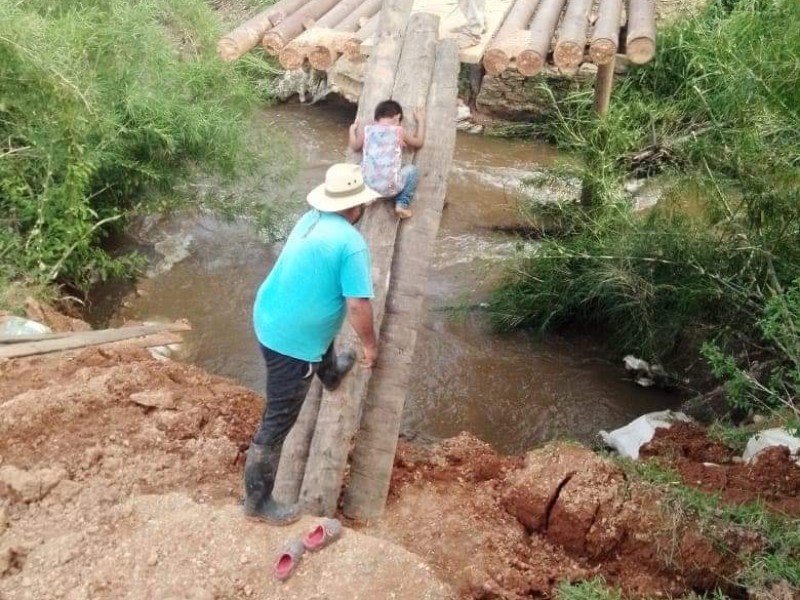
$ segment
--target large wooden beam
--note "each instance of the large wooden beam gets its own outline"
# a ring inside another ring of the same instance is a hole
[[[313,26],[323,28],[335,28],[347,17],[359,8],[365,0],[340,0],[337,4],[315,22]]]
[[[635,64],[643,64],[651,60],[655,53],[655,44],[656,32],[654,0],[630,0],[628,16],[626,43],[626,57]]]
[[[371,373],[358,364],[335,392],[323,392],[316,428],[312,440],[299,500],[305,511],[319,515],[333,515],[340,494],[350,448],[359,423],[361,408]],[[359,114],[370,114],[378,101],[391,97],[395,79],[400,71],[400,63],[407,48],[427,45],[423,40],[426,36],[435,39],[438,21],[426,30],[416,25],[420,20],[428,22],[430,15],[414,15],[409,19],[412,0],[388,0],[381,15],[381,41],[370,61],[359,105]],[[369,207],[361,221],[361,230],[370,248],[375,296],[372,303],[376,329],[379,333],[384,314],[398,222],[391,202],[378,201]],[[358,337],[347,324],[337,339],[337,348],[359,348]]]
[[[278,55],[281,49],[293,39],[302,33],[306,26],[329,11],[339,0],[308,0],[300,9],[265,33],[262,39],[262,45],[267,52],[272,55]]]
[[[524,76],[532,76],[540,72],[546,61],[554,32],[566,0],[541,0],[530,26],[529,46],[519,54],[515,60],[517,70]]]
[[[497,75],[508,68],[512,60],[527,47],[530,34],[528,28],[529,24],[540,0],[517,0],[496,35],[494,40],[484,54],[483,63],[487,73],[491,75]]]
[[[590,40],[590,48],[589,52],[592,62],[598,65],[606,64],[614,59],[617,52],[621,26],[622,6],[622,0],[600,0],[597,17]]]
[[[381,354],[370,385],[361,425],[351,459],[350,481],[344,495],[344,511],[347,516],[364,519],[379,515],[384,509],[389,487],[404,403],[407,394],[418,327],[422,320],[427,276],[440,222],[455,142],[455,121],[459,64],[458,50],[453,40],[442,40],[437,46],[435,60],[435,76],[428,98],[426,144],[416,155],[421,177],[414,205],[414,216],[400,228],[392,273],[391,291],[382,333]]]
[[[257,45],[267,30],[279,23],[305,3],[308,0],[282,0],[256,15],[218,41],[217,48],[217,53],[225,61],[230,62],[240,57]]]
[[[555,46],[553,56],[554,64],[561,69],[572,70],[578,68],[583,61],[587,39],[588,22],[593,0],[570,0],[559,28],[557,42]]]
[[[315,27],[305,31],[282,48],[278,55],[281,65],[287,69],[298,69],[307,58],[313,67],[320,70],[327,70],[343,48],[345,42],[356,34],[341,32],[334,29]]]
[[[615,59],[612,57],[611,61],[598,65],[598,69],[595,81],[595,86],[593,102],[593,108],[596,114],[601,115],[605,115],[608,111],[613,83]]]

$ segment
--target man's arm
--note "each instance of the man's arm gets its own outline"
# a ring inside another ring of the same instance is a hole
[[[346,298],[348,320],[359,338],[363,347],[364,355],[361,363],[367,368],[371,368],[375,366],[378,356],[378,351],[373,321],[373,312],[370,298]]]

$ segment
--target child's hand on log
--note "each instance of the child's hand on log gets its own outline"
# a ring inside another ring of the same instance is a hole
[[[417,123],[424,123],[426,114],[424,107],[419,107],[414,110],[413,115]]]
[[[350,126],[350,131],[354,134],[358,132],[359,124],[358,120],[356,119]]]

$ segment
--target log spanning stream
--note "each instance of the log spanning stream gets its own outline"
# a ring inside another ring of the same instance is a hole
[[[621,363],[611,363],[592,339],[549,337],[543,340],[526,333],[493,334],[480,307],[500,269],[499,261],[513,254],[521,242],[495,230],[517,225],[517,188],[520,177],[551,166],[557,157],[549,146],[459,134],[448,186],[448,196],[427,288],[424,323],[417,342],[414,369],[404,415],[404,432],[427,438],[449,437],[467,429],[502,452],[517,453],[555,437],[593,442],[598,429],[613,429],[644,413],[676,405],[677,398],[665,393],[644,389],[625,379]],[[252,300],[257,287],[279,253],[280,245],[266,246],[249,225],[206,218],[190,220],[183,218],[160,224],[151,234],[164,252],[183,259],[139,284],[140,294],[127,300],[111,321],[188,318],[194,328],[184,336],[187,342],[181,359],[263,393],[264,368],[250,326]],[[302,194],[322,180],[328,165],[343,159],[347,127],[353,116],[352,109],[285,105],[265,111],[264,118],[271,126],[285,130],[301,160],[300,173],[293,185]],[[110,308],[100,300],[96,310],[98,315]]]

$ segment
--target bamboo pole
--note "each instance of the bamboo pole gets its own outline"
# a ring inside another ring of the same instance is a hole
[[[613,60],[617,52],[620,33],[622,10],[622,0],[600,0],[598,11],[598,17],[595,23],[590,41],[590,55],[592,62],[598,65],[603,65]]]
[[[497,75],[508,68],[512,59],[525,49],[530,35],[528,29],[529,24],[540,0],[517,0],[498,31],[494,40],[484,54],[483,63],[487,73],[491,75]]]
[[[278,24],[304,4],[308,0],[281,0],[281,1],[256,15],[219,40],[217,47],[217,53],[224,61],[229,62],[237,59],[256,46],[268,29]]]
[[[305,511],[319,515],[333,515],[340,493],[349,451],[358,425],[362,403],[371,372],[358,364],[335,392],[323,392],[316,426],[310,447],[299,499]],[[381,15],[380,42],[370,59],[359,104],[359,115],[371,115],[377,102],[391,96],[413,0],[387,0]],[[372,258],[372,272],[375,285],[375,296],[372,302],[376,330],[380,332],[388,289],[388,275],[390,271],[398,222],[392,206],[387,202],[375,202],[365,213],[360,225],[361,232],[368,244]],[[337,339],[337,348],[359,347],[358,337],[347,324]],[[355,155],[351,152],[348,157],[355,160]]]
[[[453,40],[442,40],[436,47],[434,78],[428,97],[426,144],[416,155],[421,177],[414,208],[415,214],[400,230],[392,270],[391,294],[388,301],[382,334],[381,354],[370,385],[361,425],[352,454],[349,485],[345,491],[343,511],[349,517],[365,519],[379,515],[384,509],[389,487],[404,403],[407,394],[418,327],[422,320],[427,276],[445,199],[447,178],[452,162],[456,133],[454,125],[456,115],[457,83],[460,64],[457,47]]]
[[[568,4],[558,32],[558,38],[554,50],[554,64],[561,69],[576,69],[583,61],[587,38],[587,33],[589,14],[591,10],[593,0],[570,0]]]
[[[305,23],[310,19],[315,19],[323,15],[335,5],[338,0],[310,0],[293,14],[265,33],[262,39],[262,45],[269,54],[278,55],[281,49],[293,39],[303,32]]]
[[[635,64],[643,64],[651,60],[655,53],[655,44],[656,32],[654,0],[630,0],[628,19],[626,43],[626,57]]]
[[[523,76],[532,76],[540,72],[545,63],[557,23],[566,0],[542,0],[530,24],[530,34],[529,45],[526,49],[519,53],[515,61],[517,69]]]

